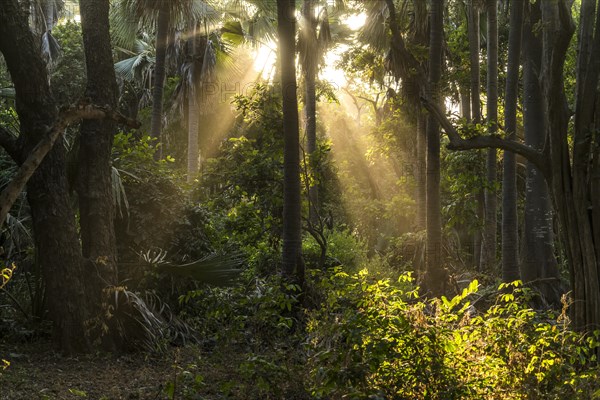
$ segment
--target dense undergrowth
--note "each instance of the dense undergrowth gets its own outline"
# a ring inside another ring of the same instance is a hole
[[[391,281],[380,273],[372,274],[365,269],[350,273],[339,267],[324,271],[312,269],[307,290],[302,294],[297,286],[284,284],[277,278],[246,278],[237,287],[201,289],[182,297],[186,312],[195,317],[187,320],[196,327],[211,350],[219,354],[234,354],[226,358],[229,368],[236,368],[239,379],[234,386],[227,389],[234,398],[241,393],[246,398],[400,399],[600,399],[599,371],[595,363],[599,344],[597,335],[583,335],[570,330],[566,304],[561,313],[536,311],[529,306],[533,293],[519,284],[503,285],[495,295],[479,295],[477,281],[473,281],[461,294],[451,299],[422,300],[409,273]],[[190,392],[190,399],[206,390],[205,383]],[[192,372],[179,376],[183,386]],[[497,297],[488,305],[485,297]]]

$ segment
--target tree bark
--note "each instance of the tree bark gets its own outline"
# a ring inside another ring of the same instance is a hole
[[[167,47],[170,16],[170,7],[168,1],[162,1],[159,8],[158,15],[156,39],[156,55],[154,73],[153,99],[151,125],[151,137],[161,140],[163,111],[163,102],[164,84],[166,72],[166,55]]]
[[[188,96],[188,139],[187,182],[191,183],[197,175],[199,168],[198,160],[199,152],[199,108],[198,83],[201,67],[197,62],[198,51],[197,46],[197,27],[195,23],[191,31],[192,35],[188,40],[191,48],[192,78],[191,87]]]
[[[440,127],[436,118],[430,114],[427,120],[427,157],[426,161],[427,179],[427,240],[426,257],[427,273],[426,286],[433,296],[438,296],[444,294],[446,289],[447,278],[442,259],[441,211],[440,190]],[[432,0],[430,14],[430,36],[428,94],[435,104],[441,105],[440,80],[441,80],[442,64],[443,26],[444,0]]]
[[[468,8],[468,35],[469,43],[470,65],[470,74],[471,114],[473,123],[481,123],[481,118],[480,67],[479,55],[480,55],[480,23],[479,11],[474,3],[474,0],[470,0]]]
[[[542,18],[542,58],[540,74],[545,122],[546,126],[545,143],[542,152],[515,142],[489,136],[461,139],[456,130],[435,104],[424,101],[425,105],[443,125],[454,148],[494,147],[513,151],[524,156],[543,172],[551,189],[552,198],[561,229],[570,270],[572,297],[570,314],[575,330],[591,331],[600,327],[600,291],[598,255],[598,241],[593,240],[600,228],[594,224],[600,222],[600,199],[589,197],[590,193],[598,194],[600,155],[597,149],[596,138],[589,134],[589,127],[584,123],[576,125],[573,141],[572,152],[568,133],[570,113],[564,89],[564,67],[567,53],[575,28],[571,15],[572,0],[539,1]],[[585,76],[579,75],[578,79],[585,79],[588,83],[576,86],[584,92],[591,87],[590,82],[597,82],[600,52],[593,51],[588,61],[588,72]],[[591,106],[584,101],[583,107],[575,110],[575,119],[585,123],[587,111],[592,115],[591,121],[595,121],[600,111],[594,101]],[[597,24],[594,36],[594,47],[600,49],[600,25]],[[584,94],[577,93],[577,99]]]
[[[105,311],[101,307],[104,288],[118,285],[117,266],[117,253],[114,228],[115,215],[112,182],[112,147],[116,124],[112,119],[82,121],[80,130],[79,163],[77,190],[79,201],[82,254],[87,260],[85,267],[86,280],[87,308],[90,319],[99,316]],[[113,63],[109,29],[109,0],[80,0],[80,8],[87,76],[86,97],[99,104],[104,104],[113,109],[117,107],[118,90]],[[102,337],[102,344],[109,350],[115,350],[119,347],[115,332],[109,332]]]
[[[295,0],[277,0],[278,16],[278,27],[282,94],[283,100],[284,166],[284,188],[282,273],[289,278],[293,278],[295,273],[298,280],[303,283],[304,273],[301,267],[301,216],[299,134],[295,58]]]
[[[84,328],[85,315],[80,303],[85,299],[81,251],[75,223],[75,217],[70,205],[69,190],[65,169],[66,153],[64,146],[60,143],[52,149],[28,182],[28,199],[31,209],[36,250],[46,283],[47,304],[53,324],[53,336],[58,347],[66,353],[86,350],[88,346]],[[25,159],[29,151],[46,136],[57,119],[58,114],[55,102],[51,95],[45,65],[21,8],[16,0],[5,0],[0,10],[0,50],[3,54],[15,86],[17,111],[22,135],[21,161]]]
[[[543,294],[549,303],[560,305],[560,293],[558,289],[559,277],[558,264],[555,256],[552,206],[547,184],[542,172],[530,162],[527,163],[523,240],[521,256],[521,277],[524,283],[535,285]],[[524,28],[523,69],[523,120],[525,135],[525,143],[535,149],[542,151],[545,141],[546,128],[543,101],[543,96],[538,74],[541,70],[542,54],[542,44],[541,39],[534,29],[541,21],[541,15],[539,3],[526,5],[527,15]]]
[[[316,27],[317,29],[317,19],[315,15],[315,5],[314,0],[304,0],[302,12],[304,20],[303,33],[311,54],[305,55],[303,65],[303,73],[305,88],[305,96],[306,140],[306,151],[308,154],[310,175],[314,177],[316,172],[316,161],[315,159],[317,146],[316,131],[316,92],[317,60],[318,47]],[[318,186],[315,180],[311,179],[308,190],[309,204],[309,218],[313,223],[317,220],[319,213],[319,203]]]
[[[480,62],[479,58],[480,54],[480,12],[474,0],[470,0],[468,6],[468,32],[470,65],[470,84],[471,106],[471,122],[475,124],[481,123],[481,101]],[[475,230],[473,240],[473,264],[479,269],[481,265],[482,233],[480,230]],[[477,215],[480,219],[484,219],[485,201],[483,190],[479,188],[479,192],[474,194],[474,199],[477,203]]]
[[[420,231],[426,228],[427,209],[426,206],[427,197],[426,160],[427,149],[426,145],[427,141],[427,116],[418,106],[417,117],[416,134],[417,138],[416,151],[417,176],[416,195],[416,229]]]
[[[511,282],[520,279],[520,275],[518,259],[518,235],[516,158],[514,153],[505,150],[503,163],[502,208],[502,278],[504,282]],[[507,140],[516,140],[518,90],[520,58],[522,38],[524,5],[523,0],[513,0],[510,5],[510,25],[507,74],[506,79],[505,108],[505,127]]]
[[[488,271],[494,271],[496,264],[497,220],[497,195],[496,187],[497,181],[496,177],[497,173],[496,158],[497,152],[495,148],[487,149],[486,169],[485,208],[481,262],[481,269]],[[498,103],[498,36],[497,13],[497,0],[486,0],[488,29],[487,38],[487,49],[488,53],[487,66],[487,103],[486,105],[487,113],[486,117],[490,132],[493,136],[497,129]]]

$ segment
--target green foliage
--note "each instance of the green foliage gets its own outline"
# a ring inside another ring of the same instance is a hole
[[[444,194],[442,208],[443,217],[448,227],[466,227],[471,231],[478,229],[478,204],[476,200],[477,196],[485,185],[485,176],[479,172],[485,170],[485,160],[481,152],[471,151],[459,152],[444,150],[442,154],[442,168],[443,172],[441,185]]]
[[[569,330],[564,313],[559,316],[537,313],[527,306],[528,292],[520,287],[500,288],[507,290],[489,310],[479,314],[467,300],[476,297],[477,285],[475,281],[456,298],[421,302],[408,274],[402,275],[396,283],[370,276],[366,270],[350,276],[337,268],[330,276],[321,280],[321,290],[328,294],[321,308],[310,313],[308,324],[309,377],[308,384],[313,395],[318,398],[384,398],[411,399],[452,399],[591,398],[597,388],[598,370],[589,363],[595,362],[598,345],[597,335],[587,337]]]
[[[235,374],[235,383],[222,382],[220,391],[232,398],[262,399],[267,398],[301,398],[298,393],[303,392],[301,378],[302,354],[296,350],[302,341],[298,308],[300,289],[297,285],[286,283],[278,275],[262,278],[248,273],[238,287],[222,288],[204,288],[190,292],[180,299],[193,324],[209,346],[218,346],[219,350],[214,352],[227,360],[227,370]]]
[[[334,229],[325,232],[325,237],[327,241],[327,257],[326,266],[334,267],[337,266],[343,266],[350,269],[354,269],[364,264],[367,259],[367,246],[366,242],[358,237],[347,229]],[[311,236],[307,236],[303,241],[303,256],[307,265],[318,265],[317,261],[320,255],[320,248],[315,239]]]
[[[199,199],[215,215],[212,223],[216,230],[223,233],[220,239],[222,247],[240,249],[246,253],[251,266],[259,270],[273,272],[279,256],[279,237],[282,223],[283,189],[283,144],[281,132],[282,122],[281,106],[272,87],[259,84],[249,96],[237,96],[233,102],[239,113],[236,125],[231,137],[223,142],[216,157],[206,162],[201,180],[201,189],[197,194]]]
[[[59,105],[63,106],[73,104],[83,96],[86,83],[86,72],[82,33],[80,24],[73,21],[67,21],[63,24],[59,24],[52,30],[52,34],[59,43],[61,47],[62,54],[55,63],[52,64],[50,71],[50,77],[53,93]]]
[[[199,205],[189,201],[189,194],[180,175],[173,167],[174,160],[170,157],[157,161],[154,158],[156,147],[155,141],[147,136],[138,139],[131,133],[120,133],[115,136],[113,148],[114,166],[121,178],[122,188],[127,200],[127,211],[120,213],[115,224],[120,259],[126,276],[132,280],[130,285],[139,290],[151,288],[159,290],[164,296],[178,296],[178,290],[189,290],[192,286],[191,276],[198,276],[191,263],[196,262],[215,252],[212,244],[214,240],[210,212]],[[172,270],[161,269],[166,263],[185,266]],[[217,271],[218,267],[211,265],[211,275],[216,277],[221,271]],[[166,279],[172,285],[163,285]],[[190,273],[183,277],[184,270]]]

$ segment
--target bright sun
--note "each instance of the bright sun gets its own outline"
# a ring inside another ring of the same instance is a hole
[[[337,90],[341,90],[347,83],[344,72],[335,66],[341,57],[341,55],[348,47],[343,45],[337,47],[332,51],[328,52],[321,70],[319,74],[320,78],[329,82]],[[275,68],[276,56],[276,43],[270,42],[262,45],[254,52],[254,59],[253,68],[264,80],[272,80]],[[348,26],[351,30],[356,31],[360,29],[365,23],[367,17],[365,13],[351,15],[343,19],[343,23]]]

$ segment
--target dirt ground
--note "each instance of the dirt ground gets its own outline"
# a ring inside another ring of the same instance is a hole
[[[22,344],[17,346],[0,343],[0,357],[12,363],[5,371],[0,370],[0,400],[71,399],[116,400],[125,399],[171,399],[167,387],[189,364],[198,361],[199,355],[197,350],[190,348],[172,348],[165,355],[155,356],[144,354],[135,354],[119,356],[108,354],[99,354],[76,357],[65,357],[53,351],[49,342],[42,342]],[[214,397],[197,397],[201,398],[216,398]],[[179,395],[174,398],[184,398]]]

